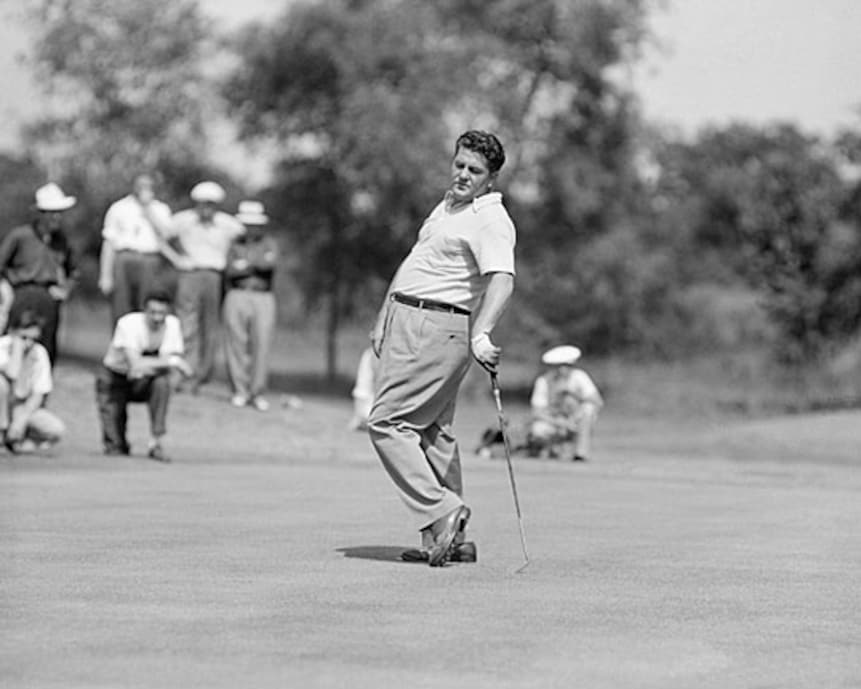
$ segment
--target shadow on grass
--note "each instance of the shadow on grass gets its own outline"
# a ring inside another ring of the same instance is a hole
[[[409,549],[404,546],[393,546],[369,545],[367,546],[358,546],[337,548],[336,552],[343,553],[345,558],[353,558],[382,561],[405,563],[400,554]]]

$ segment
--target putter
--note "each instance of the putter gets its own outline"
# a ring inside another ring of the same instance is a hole
[[[521,573],[530,563],[527,548],[523,521],[514,474],[506,422],[501,400],[501,394],[496,371],[490,371],[491,384],[493,395],[495,401],[500,429],[502,435],[504,450],[519,528],[519,534],[525,563],[514,573]]]

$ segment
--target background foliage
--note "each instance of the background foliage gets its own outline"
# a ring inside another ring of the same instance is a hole
[[[266,201],[291,260],[281,285],[284,318],[294,322],[323,315],[329,337],[328,366],[336,370],[337,338],[344,323],[369,323],[395,267],[411,245],[420,221],[446,187],[447,167],[455,135],[470,127],[493,129],[504,140],[509,158],[500,180],[518,229],[518,283],[514,306],[502,326],[504,340],[526,352],[559,341],[575,341],[593,353],[667,359],[756,346],[768,347],[777,363],[828,360],[856,341],[861,321],[861,242],[859,236],[861,137],[855,129],[825,140],[783,123],[761,126],[739,123],[684,138],[645,123],[624,75],[649,39],[645,22],[655,6],[647,0],[442,0],[430,4],[404,0],[340,0],[290,3],[276,20],[221,36],[192,0],[38,0],[28,9],[34,38],[32,64],[51,97],[52,107],[26,129],[26,154],[0,159],[2,195],[8,221],[26,216],[34,185],[52,178],[82,199],[71,228],[79,248],[96,257],[101,218],[108,203],[123,194],[139,169],[158,169],[171,206],[181,207],[192,183],[213,176],[230,190],[229,206],[242,196],[255,195]],[[272,165],[266,185],[253,185],[241,176],[230,152],[255,152]],[[239,143],[224,145],[224,129],[234,132]]]

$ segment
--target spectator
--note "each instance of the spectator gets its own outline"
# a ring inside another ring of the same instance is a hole
[[[38,188],[35,194],[34,217],[32,223],[12,229],[0,244],[0,275],[12,285],[14,297],[9,316],[11,320],[24,311],[34,311],[42,320],[40,342],[46,349],[53,366],[57,355],[57,333],[59,325],[61,303],[67,299],[74,276],[72,256],[63,227],[63,213],[76,204],[76,198],[65,194],[57,184],[50,183]]]
[[[163,446],[163,440],[166,433],[166,419],[171,391],[169,372],[174,369],[186,377],[194,373],[183,357],[183,342],[180,323],[176,316],[169,314],[171,300],[166,292],[153,291],[144,297],[144,311],[130,313],[120,317],[115,327],[112,339],[96,379],[96,391],[105,455],[130,455],[130,447],[126,437],[127,418],[128,403],[147,403],[149,410],[151,435],[148,446],[148,456],[157,461],[170,462]]]
[[[142,309],[142,297],[154,288],[164,264],[164,255],[178,268],[183,267],[186,259],[175,252],[163,238],[162,233],[170,230],[171,212],[168,206],[155,198],[154,181],[150,175],[142,174],[135,177],[132,192],[112,204],[106,213],[102,233],[103,241],[101,250],[99,287],[103,294],[110,298],[113,325],[124,314]]]
[[[556,347],[545,352],[541,360],[549,369],[536,379],[530,401],[532,416],[528,439],[528,448],[531,455],[546,454],[552,457],[562,457],[585,462],[591,455],[591,443],[594,426],[603,403],[602,397],[592,378],[583,370],[573,366],[581,358],[581,350],[571,345]]]
[[[192,187],[190,195],[195,207],[176,213],[171,224],[171,232],[176,238],[180,252],[188,258],[179,273],[177,297],[177,313],[181,322],[187,359],[194,372],[191,388],[192,393],[196,394],[200,386],[209,380],[213,371],[218,340],[219,317],[222,293],[222,277],[226,266],[228,251],[232,242],[245,232],[244,225],[232,216],[217,209],[225,197],[225,190],[215,182],[203,181]]]
[[[65,432],[65,425],[57,416],[45,408],[46,398],[52,390],[51,366],[47,351],[38,341],[41,334],[41,317],[31,309],[17,312],[10,322],[9,333],[0,338],[0,428],[5,446],[13,453],[33,451],[38,444],[43,447],[58,442]]]
[[[276,321],[276,301],[272,290],[274,273],[278,260],[278,247],[276,241],[266,231],[268,220],[263,204],[256,201],[241,201],[236,218],[245,226],[245,234],[234,241],[229,250],[225,271],[227,293],[224,303],[224,319],[226,331],[226,356],[228,372],[233,390],[231,402],[236,408],[250,404],[260,411],[268,411],[270,404],[263,394],[267,382],[270,348]]]

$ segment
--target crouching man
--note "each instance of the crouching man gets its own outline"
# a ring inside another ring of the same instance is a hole
[[[179,319],[170,313],[171,301],[166,292],[152,291],[144,297],[144,311],[126,314],[117,321],[111,342],[96,380],[96,391],[105,455],[129,455],[130,449],[126,435],[128,403],[146,403],[149,409],[151,435],[148,446],[148,458],[164,462],[171,461],[163,448],[163,439],[166,432],[166,418],[171,391],[170,372],[174,370],[189,378],[193,372],[183,355],[183,338]]]
[[[37,447],[46,447],[58,442],[65,432],[65,424],[44,406],[47,396],[52,390],[52,376],[50,360],[46,348],[37,341],[42,336],[42,320],[35,311],[25,309],[15,314],[9,325],[9,334],[0,337],[0,428],[6,448],[13,453],[34,451]]]
[[[542,362],[548,370],[536,379],[530,401],[532,416],[528,440],[528,450],[532,456],[546,455],[585,462],[591,453],[591,440],[598,414],[603,404],[602,396],[591,377],[583,369],[574,367],[581,355],[581,350],[573,345],[554,347],[543,355]]]

